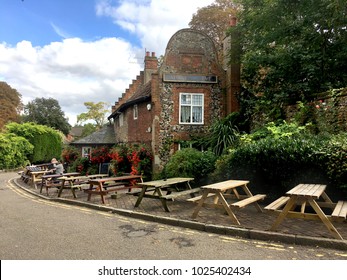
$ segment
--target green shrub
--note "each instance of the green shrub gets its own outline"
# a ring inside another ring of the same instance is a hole
[[[250,180],[253,190],[275,196],[282,195],[286,191],[299,183],[316,183],[327,184],[330,192],[338,195],[343,194],[343,190],[347,188],[347,134],[331,135],[326,136],[318,135],[312,135],[303,133],[285,137],[276,138],[270,137],[266,137],[256,141],[246,142],[233,150],[227,155],[220,157],[216,164],[216,170],[213,175],[215,180],[238,179]]]
[[[304,133],[308,132],[309,124],[302,126],[299,125],[295,122],[287,122],[282,120],[276,123],[272,122],[267,123],[264,127],[258,129],[252,133],[243,135],[240,138],[242,143],[246,143],[258,140],[265,138],[273,138],[277,139],[282,138],[291,138],[289,137],[300,135]]]
[[[347,189],[347,133],[339,133],[341,134],[331,136],[326,142],[324,146],[320,146],[316,153],[319,160],[320,166],[325,170],[327,175],[332,182],[342,188]]]
[[[72,146],[66,146],[63,150],[61,156],[63,162],[69,165],[76,161],[79,157],[81,157],[80,153],[78,149]]]
[[[62,150],[62,142],[61,133],[49,127],[32,123],[25,123],[21,124],[15,123],[10,123],[6,125],[6,129],[9,133],[13,133],[19,136],[21,136],[28,140],[34,147],[33,153],[29,157],[30,162],[35,163],[49,162],[53,157],[60,158]]]
[[[208,145],[217,156],[219,156],[223,154],[227,148],[233,146],[238,142],[239,138],[239,133],[237,128],[233,122],[233,116],[231,113],[227,118],[220,120],[214,122],[211,127],[207,140]]]
[[[78,172],[82,175],[91,174],[95,174],[99,172],[93,172],[91,169],[91,163],[89,159],[84,157],[78,157],[68,168],[68,172]]]
[[[164,168],[162,175],[163,179],[165,177],[169,178],[174,177],[191,177],[195,178],[195,184],[206,180],[207,175],[214,171],[215,167],[216,157],[211,151],[201,152],[195,149],[191,148],[186,148],[176,152],[171,158]]]
[[[24,138],[16,135],[12,133],[0,133],[0,169],[4,169],[15,168],[19,167],[24,166],[29,163],[28,158],[32,153],[34,148],[32,144]]]

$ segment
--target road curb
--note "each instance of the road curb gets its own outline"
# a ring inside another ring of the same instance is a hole
[[[93,204],[88,202],[77,201],[63,198],[51,198],[32,191],[18,184],[14,178],[10,181],[20,188],[42,199],[62,203],[84,207],[92,209],[121,215],[133,218],[175,226],[201,231],[229,236],[233,236],[243,238],[274,242],[278,242],[295,245],[314,247],[319,247],[347,251],[347,241],[324,238],[303,236],[301,235],[287,234],[243,228],[228,226],[222,226],[211,224],[206,224],[194,221],[180,219],[149,214],[132,210],[120,209],[107,206]]]

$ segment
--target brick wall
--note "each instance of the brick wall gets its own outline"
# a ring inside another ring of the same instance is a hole
[[[225,96],[222,89],[225,83],[225,75],[224,71],[218,62],[216,49],[211,39],[201,32],[188,29],[183,29],[174,34],[168,43],[163,61],[158,74],[159,80],[158,92],[152,91],[152,101],[157,109],[154,116],[154,143],[155,163],[159,169],[166,163],[177,147],[174,143],[183,140],[189,140],[191,135],[205,135],[209,127],[215,119],[219,119],[225,115],[224,107],[225,101]],[[202,93],[204,96],[204,125],[199,125],[179,124],[179,96],[181,92],[190,93]],[[197,83],[169,82],[162,81],[162,78],[165,73],[191,75],[189,74],[208,75],[212,75],[217,76],[219,81],[215,84]]]

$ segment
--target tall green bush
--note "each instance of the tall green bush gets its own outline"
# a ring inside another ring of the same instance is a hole
[[[338,186],[347,190],[347,133],[342,133],[335,135],[331,136],[326,141],[324,146],[319,146],[316,152],[318,161],[324,170],[331,181]]]
[[[195,183],[199,184],[201,182],[207,179],[208,174],[214,171],[215,167],[215,163],[217,158],[213,152],[209,151],[201,152],[195,149],[191,148],[186,148],[176,152],[171,158],[164,168],[162,173],[162,177],[168,177],[166,178],[175,177],[190,177],[195,178]]]
[[[253,187],[268,194],[277,196],[282,195],[285,191],[299,183],[322,183],[327,184],[335,191],[337,189],[346,188],[347,178],[347,139],[346,135],[330,136],[311,135],[303,133],[304,134],[279,138],[267,137],[254,141],[248,142],[238,147],[219,159],[216,165],[215,180],[234,179],[243,179],[250,180]]]
[[[7,169],[16,168],[21,166],[25,166],[28,162],[28,158],[32,153],[34,148],[32,144],[24,138],[16,135],[12,133],[0,133],[0,169]]]
[[[21,124],[15,123],[10,123],[6,126],[6,130],[10,133],[13,133],[19,136],[21,136],[28,140],[34,147],[33,153],[29,157],[30,162],[33,163],[49,162],[53,157],[60,158],[62,150],[62,139],[61,134],[57,131],[49,127],[32,123],[25,123]]]

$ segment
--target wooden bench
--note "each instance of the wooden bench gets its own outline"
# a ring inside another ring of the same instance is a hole
[[[41,171],[42,169],[39,167],[32,166],[28,166],[24,168],[24,170],[18,173],[21,177],[21,178],[25,183],[29,183],[31,179],[32,175],[31,177],[31,172]]]
[[[338,201],[338,202],[335,207],[332,214],[330,215],[334,218],[341,218],[346,219],[347,217],[347,201]]]
[[[188,195],[193,195],[201,190],[200,188],[192,188],[194,189],[190,189],[183,191],[173,192],[169,194],[161,196],[160,198],[162,199],[169,200],[173,200],[178,197]]]
[[[103,187],[103,190],[101,191],[97,186],[93,186],[92,190],[91,188],[90,190],[90,185],[86,184],[82,186],[88,187],[88,189],[83,189],[83,191],[89,195],[95,194],[102,195],[102,196],[112,192],[116,192],[122,190],[127,190],[129,191],[128,194],[134,194],[130,192],[132,188],[139,188],[139,186],[135,185],[131,186],[125,183],[115,183],[113,184],[104,185]],[[87,199],[90,200],[90,198]]]
[[[21,178],[23,182],[28,183],[31,177],[32,176],[28,175],[28,171],[26,170],[21,173]]]
[[[127,194],[136,196],[140,196],[139,195],[142,191],[143,190],[139,190],[135,191],[129,192]],[[155,191],[155,188],[147,188],[146,192],[144,193],[148,194],[151,193]],[[140,188],[142,187],[138,186],[136,187]]]
[[[266,210],[274,211],[278,210],[287,203],[290,198],[291,197],[285,196],[283,196],[274,201],[270,204],[263,208]]]
[[[232,207],[241,208],[242,208],[248,205],[256,202],[260,200],[262,200],[267,196],[263,194],[256,194],[256,195],[249,197],[233,203],[231,205]]]
[[[187,201],[192,202],[199,202],[199,201],[202,197],[202,195],[201,195],[187,199]],[[209,197],[216,196],[216,194],[212,193],[210,193],[206,196]]]

